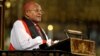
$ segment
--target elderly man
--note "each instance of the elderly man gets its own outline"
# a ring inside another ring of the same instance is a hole
[[[10,45],[9,50],[30,50],[37,49],[40,47],[38,46],[45,43],[48,44],[50,47],[51,43],[51,39],[50,41],[47,36],[43,30],[38,24],[38,22],[42,21],[41,20],[41,17],[43,13],[41,6],[37,3],[33,1],[30,1],[26,2],[23,6],[24,17],[22,19],[18,19],[18,20],[14,22],[13,27],[11,31],[10,41]]]

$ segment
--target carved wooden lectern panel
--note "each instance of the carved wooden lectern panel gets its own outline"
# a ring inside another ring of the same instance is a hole
[[[79,54],[85,56],[90,56],[88,55],[92,56],[95,56],[96,55],[95,52],[95,42],[90,40],[77,38],[72,38],[70,39],[71,43],[70,41],[71,45],[71,53],[74,54]]]

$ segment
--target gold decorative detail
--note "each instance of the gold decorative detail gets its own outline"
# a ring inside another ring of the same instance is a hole
[[[86,48],[86,47],[85,43],[80,43],[78,49],[80,50],[78,51],[84,53]]]

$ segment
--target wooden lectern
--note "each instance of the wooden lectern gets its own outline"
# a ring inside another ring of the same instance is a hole
[[[95,42],[90,40],[77,38],[70,38],[63,40],[58,43],[55,44],[45,49],[50,50],[60,50],[68,52],[67,53],[72,55],[73,56],[73,55],[76,56],[96,56],[95,51]]]

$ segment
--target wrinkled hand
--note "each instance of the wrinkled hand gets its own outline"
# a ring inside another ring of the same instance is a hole
[[[59,40],[55,40],[53,43],[55,44],[59,42]]]
[[[52,41],[50,38],[48,41],[47,39],[47,45],[50,46],[59,42],[59,40]]]

